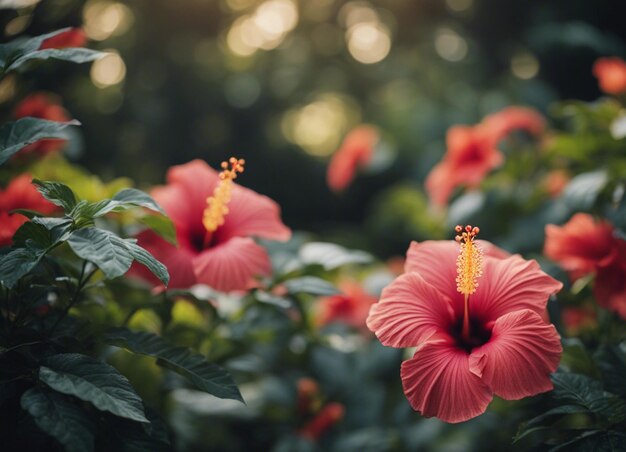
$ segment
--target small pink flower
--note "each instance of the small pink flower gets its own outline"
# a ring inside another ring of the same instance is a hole
[[[149,230],[138,235],[139,244],[150,252],[167,267],[170,274],[170,288],[187,288],[195,284],[202,283],[221,291],[245,290],[251,287],[255,276],[270,274],[271,267],[269,257],[266,250],[255,242],[252,237],[283,241],[290,239],[291,231],[281,222],[279,206],[269,198],[234,183],[237,173],[243,171],[243,161],[231,160],[232,169],[225,161],[219,174],[203,161],[197,160],[170,168],[167,174],[167,185],[155,188],[152,192],[153,197],[164,209],[175,225],[178,247],[170,244]],[[133,271],[156,283],[156,279],[138,265]]]
[[[12,210],[20,209],[33,210],[43,214],[50,214],[56,210],[56,206],[46,200],[31,183],[32,177],[27,174],[23,174],[12,180],[4,190],[0,189],[0,246],[6,246],[11,245],[13,236],[19,227],[27,221],[27,217],[17,213],[11,213]]]
[[[86,43],[87,39],[83,30],[79,28],[73,28],[45,40],[40,46],[40,50],[49,49],[59,49],[73,47],[83,47]]]
[[[373,305],[366,323],[384,345],[395,347],[417,347],[414,357],[402,363],[401,376],[405,393],[412,407],[427,417],[435,416],[444,421],[454,423],[465,421],[484,413],[494,394],[508,400],[516,400],[550,390],[552,386],[549,376],[558,366],[562,350],[559,336],[553,326],[542,319],[549,296],[560,290],[563,285],[544,273],[535,261],[527,261],[518,255],[510,255],[487,242],[473,241],[478,229],[468,227],[461,231],[460,245],[451,241],[429,241],[411,244],[407,254],[406,272],[383,290],[380,301]]]
[[[626,92],[626,62],[620,58],[614,57],[608,58],[600,58],[594,63],[593,70],[593,74],[598,80],[601,90],[608,94],[618,95]]]
[[[380,136],[378,129],[370,125],[360,125],[348,133],[343,142],[339,150],[336,151],[331,160],[327,172],[327,183],[331,190],[338,192],[345,190],[350,184],[354,178],[358,169],[366,167],[373,157],[376,144],[379,142]]]
[[[359,283],[347,280],[339,284],[340,294],[324,297],[320,299],[317,306],[318,310],[317,321],[320,327],[335,322],[342,322],[355,328],[362,329],[366,328],[365,320],[368,316],[370,308],[378,299],[365,291]]]
[[[446,136],[447,151],[441,162],[432,169],[425,182],[425,187],[432,202],[440,206],[446,205],[449,199],[456,188],[462,186],[473,188],[477,187],[489,172],[504,163],[504,157],[498,148],[498,144],[512,132],[516,130],[523,130],[535,136],[540,136],[545,128],[545,122],[542,116],[532,109],[521,107],[510,107],[483,118],[482,122],[474,126],[455,126],[450,128]]]
[[[316,441],[322,437],[325,433],[342,420],[345,414],[345,408],[341,403],[331,402],[324,406],[316,416],[299,430],[298,434],[303,437],[312,441]]]

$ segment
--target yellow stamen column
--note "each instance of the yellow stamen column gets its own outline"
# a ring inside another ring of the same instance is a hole
[[[231,157],[228,162],[222,162],[221,166],[222,170],[219,174],[220,181],[214,190],[212,195],[206,199],[207,206],[203,214],[203,224],[206,230],[211,233],[215,231],[220,226],[224,224],[225,218],[229,211],[227,206],[231,199],[232,181],[237,178],[239,173],[243,173],[245,160]]]
[[[474,242],[475,237],[479,232],[479,228],[468,225],[464,228],[458,224],[455,229],[457,233],[456,240],[460,245],[460,251],[457,260],[457,275],[456,279],[457,287],[457,291],[464,295],[464,313],[462,329],[462,336],[464,340],[469,341],[470,337],[469,306],[469,296],[475,292],[478,285],[477,279],[482,275],[482,251]]]

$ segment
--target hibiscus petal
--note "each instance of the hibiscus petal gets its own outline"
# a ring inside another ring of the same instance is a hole
[[[276,202],[247,188],[237,185],[233,187],[231,200],[228,206],[229,212],[225,218],[225,222],[215,233],[214,239],[215,243],[221,243],[237,236],[253,236],[272,240],[287,241],[291,235],[291,230],[282,223],[280,208]]]
[[[219,291],[247,290],[251,285],[255,276],[268,274],[271,269],[271,264],[266,250],[257,244],[250,238],[235,237],[221,244],[203,251],[192,259],[194,270],[198,283],[206,284]]]
[[[545,323],[538,313],[531,310],[523,310],[506,314],[496,320],[490,340],[485,344],[473,350],[469,358],[470,371],[480,378],[492,388],[495,394],[507,400],[515,400],[551,390],[553,386],[549,374],[557,369],[562,351],[559,335],[553,325]]]
[[[484,259],[483,276],[479,279],[479,285],[475,293],[470,296],[470,309],[471,315],[485,323],[496,319],[508,313],[525,309],[529,309],[541,315],[545,309],[549,296],[559,291],[563,284],[541,271],[539,264],[534,260],[527,261],[517,254],[504,259],[496,259],[486,255]]]
[[[168,288],[172,289],[177,288],[188,288],[196,284],[196,280],[192,264],[194,252],[182,244],[179,248],[167,242],[151,231],[144,231],[137,236],[139,246],[143,247],[148,251],[159,261],[165,265],[168,270],[170,277],[170,281]],[[156,285],[161,285],[160,281],[143,265],[133,264],[131,269],[131,273],[137,275],[146,280]]]
[[[425,281],[423,277],[416,273],[406,273],[398,278],[383,290],[380,301],[372,306],[366,323],[369,329],[374,332],[383,345],[397,347],[409,347],[416,346],[426,339],[437,333],[445,335],[444,330],[452,324],[453,312],[450,299]]]
[[[492,393],[489,387],[478,377],[469,370],[468,355],[465,351],[457,348],[449,341],[442,340],[431,342],[427,342],[418,348],[413,358],[402,363],[401,375],[404,391],[412,407],[426,417],[434,416],[446,422],[456,423],[465,421],[481,414],[485,411],[492,398]]]
[[[459,254],[459,244],[452,240],[447,241],[436,241],[412,242],[407,252],[407,258],[405,264],[405,271],[418,273],[440,292],[446,295],[453,300],[453,306],[457,313],[462,313],[463,307],[463,298],[456,290],[456,278],[457,274],[456,261]],[[485,256],[501,259],[508,257],[510,254],[487,241],[477,240],[476,242]]]
[[[455,177],[454,168],[448,162],[444,160],[433,167],[429,173],[425,181],[425,188],[428,193],[430,201],[437,206],[445,206],[447,203],[458,183]]]
[[[179,202],[184,199],[184,203],[188,205],[190,211],[195,213],[196,221],[201,222],[202,217],[202,213],[206,207],[206,200],[213,192],[219,181],[218,172],[211,168],[207,163],[202,160],[196,159],[184,164],[171,167],[167,173],[167,180],[169,185],[175,185],[181,187],[185,194],[185,198],[180,198]]]

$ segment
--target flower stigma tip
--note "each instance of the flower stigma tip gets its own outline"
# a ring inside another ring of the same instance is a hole
[[[203,225],[208,232],[213,232],[219,227],[224,224],[225,218],[229,211],[227,204],[231,201],[232,181],[237,178],[238,174],[243,173],[244,169],[245,160],[232,157],[228,160],[221,163],[222,170],[219,174],[219,181],[211,196],[206,199],[207,206],[203,214]]]
[[[456,279],[457,287],[457,291],[463,294],[467,297],[475,292],[478,286],[478,279],[482,274],[482,250],[475,244],[474,240],[479,232],[479,228],[468,225],[464,227],[457,225],[455,229],[457,233],[455,239],[460,245],[460,250],[457,259],[457,275]]]

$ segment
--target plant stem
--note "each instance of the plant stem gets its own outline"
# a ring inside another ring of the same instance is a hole
[[[462,330],[462,338],[467,342],[469,342],[470,336],[469,310],[469,295],[465,293],[464,298],[464,314]]]
[[[96,266],[89,274],[85,276],[85,272],[88,261],[83,261],[80,275],[78,279],[78,283],[75,291],[70,302],[65,308],[62,313],[53,326],[48,334],[52,335],[60,323],[67,315],[72,307],[79,301],[82,290],[91,277],[93,276],[98,269]]]

